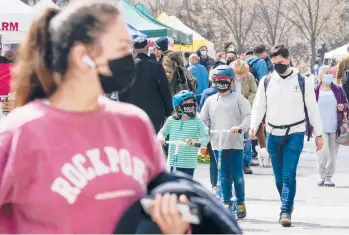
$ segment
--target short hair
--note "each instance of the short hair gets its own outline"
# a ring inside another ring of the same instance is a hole
[[[270,52],[270,58],[272,58],[280,55],[281,56],[286,59],[289,58],[290,54],[289,51],[284,45],[280,44],[281,45],[276,45],[273,47],[272,48]]]
[[[225,53],[224,52],[220,52],[216,54],[216,60],[218,60],[222,59],[225,55]]]
[[[192,53],[190,52],[185,52],[184,55],[185,58],[189,58]]]
[[[237,74],[243,74],[249,71],[249,65],[245,61],[241,59],[238,59],[231,64],[233,65],[230,65],[233,69],[236,75]]]
[[[195,59],[193,60],[199,61],[199,56],[196,54],[194,53],[190,55],[189,60]]]
[[[230,54],[228,53],[235,54],[237,57],[237,52],[233,51],[227,51],[226,54]]]
[[[250,50],[246,52],[245,55],[253,55],[253,50]]]
[[[258,54],[263,54],[261,53],[266,52],[266,48],[265,45],[261,44],[259,46],[258,44],[255,48],[254,46],[253,53]]]

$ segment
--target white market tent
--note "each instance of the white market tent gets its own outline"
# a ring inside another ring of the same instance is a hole
[[[59,7],[51,0],[40,0],[34,7],[35,10],[38,11],[42,11],[44,9],[48,8],[52,8],[59,9]]]
[[[329,52],[325,53],[325,59],[341,59],[346,55],[348,54],[347,48],[349,47],[349,44],[347,44],[343,46]]]
[[[175,45],[174,49],[178,50],[187,51],[196,51],[198,47],[203,46],[207,46],[208,50],[208,54],[212,57],[215,57],[215,53],[214,44],[203,37],[197,32],[192,29],[186,25],[180,20],[175,16],[169,16],[164,12],[160,15],[159,15],[157,19],[161,22],[173,28],[188,34],[193,34],[193,44],[188,47],[188,46]]]
[[[19,0],[0,0],[0,34],[2,37],[2,44],[19,44],[25,37],[34,17],[35,13],[34,9],[26,4]]]

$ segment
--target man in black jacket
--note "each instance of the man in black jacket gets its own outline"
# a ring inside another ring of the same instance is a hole
[[[136,38],[133,44],[135,55],[136,75],[136,79],[132,87],[119,93],[119,101],[125,102],[133,104],[144,110],[150,118],[156,131],[159,132],[165,120],[165,118],[171,116],[173,111],[172,102],[172,98],[166,74],[162,65],[156,61],[150,59],[148,55],[148,41],[144,38]]]

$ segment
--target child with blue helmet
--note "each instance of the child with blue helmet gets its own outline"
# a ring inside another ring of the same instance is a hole
[[[198,142],[202,147],[206,146],[209,141],[208,129],[200,118],[196,117],[196,99],[194,93],[185,90],[176,94],[173,98],[174,115],[171,118],[170,116],[158,134],[158,138],[162,144],[165,144],[165,139],[169,136],[169,141],[185,141],[189,144],[186,146],[179,146],[177,167],[176,169],[193,177],[197,162],[198,149],[194,147]],[[173,171],[175,146],[170,144],[169,151],[168,165],[171,167],[171,171]]]
[[[239,130],[247,132],[250,124],[251,106],[248,100],[242,95],[231,89],[231,84],[235,78],[234,70],[226,65],[220,65],[214,69],[212,78],[219,93],[210,96],[206,101],[201,111],[201,118],[207,125],[209,124],[211,130],[230,130],[231,133],[222,133],[222,141],[220,142],[220,134],[216,134],[212,133],[210,140],[217,162],[220,162],[221,185],[223,198],[223,202],[226,207],[233,210],[232,193],[232,180],[233,182],[238,206],[237,211],[238,219],[246,218],[245,195],[245,191],[243,165],[243,156],[244,142],[243,133],[239,134]],[[222,150],[221,159],[220,158],[219,150]]]

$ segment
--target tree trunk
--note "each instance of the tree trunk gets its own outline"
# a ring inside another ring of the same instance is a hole
[[[313,37],[311,39],[310,45],[311,43],[311,72],[312,70],[314,74],[314,67],[317,53],[316,48],[316,39],[317,38]]]

